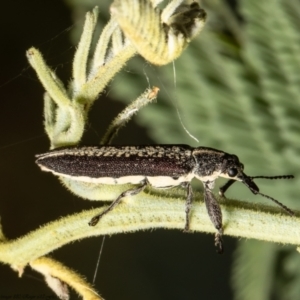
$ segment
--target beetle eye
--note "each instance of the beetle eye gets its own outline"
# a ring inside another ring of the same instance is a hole
[[[230,168],[227,173],[228,173],[229,177],[234,177],[238,174],[238,170],[235,168]]]

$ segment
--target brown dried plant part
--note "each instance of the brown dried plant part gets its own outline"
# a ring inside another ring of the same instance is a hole
[[[138,53],[144,57],[148,61],[156,65],[165,65],[178,58],[182,52],[193,38],[200,33],[205,23],[206,17],[206,12],[201,8],[197,2],[193,2],[190,4],[183,4],[183,0],[170,2],[162,11],[153,5],[152,1],[146,0],[135,1],[129,0],[116,0],[111,7],[111,12],[126,36],[136,48]]]

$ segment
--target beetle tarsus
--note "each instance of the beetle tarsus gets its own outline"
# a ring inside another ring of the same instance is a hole
[[[94,226],[99,222],[100,218],[100,216],[96,216],[94,217],[90,220],[88,224],[90,225],[88,226]]]
[[[216,250],[218,254],[223,254],[224,250],[223,243],[222,233],[219,232],[215,234],[215,244]]]

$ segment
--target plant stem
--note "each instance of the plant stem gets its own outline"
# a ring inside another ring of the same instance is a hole
[[[93,236],[115,234],[155,228],[176,229],[183,230],[185,221],[185,200],[181,197],[175,197],[168,194],[153,195],[146,193],[142,193],[136,196],[129,198],[100,220],[96,227],[91,227],[87,224],[91,218],[103,210],[103,207],[86,211],[65,217],[47,224],[40,228],[26,235],[15,240],[3,240],[0,244],[0,260],[4,263],[20,266],[24,266],[29,262],[75,240]],[[223,214],[224,234],[238,237],[251,238],[279,243],[300,245],[300,219],[296,217],[291,217],[284,214],[276,208],[260,205],[255,205],[239,201],[228,200],[222,201],[221,206]],[[198,195],[197,200],[193,206],[190,227],[191,231],[208,232],[216,232],[209,218],[204,204]]]

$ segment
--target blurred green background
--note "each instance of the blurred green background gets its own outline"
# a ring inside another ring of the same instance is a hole
[[[118,134],[115,144],[182,143],[212,147],[236,154],[245,165],[245,173],[249,175],[269,175],[294,174],[297,178],[292,181],[257,181],[263,193],[274,197],[293,209],[299,209],[299,184],[300,90],[300,2],[293,0],[241,0],[237,1],[207,0],[201,3],[208,13],[208,22],[203,32],[175,62],[176,85],[174,81],[173,65],[156,68],[139,57],[134,58],[114,79],[93,107],[84,139],[84,144],[96,144],[115,115],[149,86],[158,86],[160,90],[157,102],[146,107]],[[43,0],[15,0],[2,3],[0,33],[1,39],[0,118],[1,190],[0,213],[3,229],[8,238],[16,238],[51,220],[98,204],[81,200],[64,189],[53,176],[41,173],[34,163],[34,155],[46,151],[50,145],[43,133],[42,102],[43,89],[26,61],[25,50],[32,46],[39,47],[48,63],[67,84],[71,73],[72,59],[80,33],[85,12],[98,5],[100,9],[99,31],[106,22],[111,1],[79,0]],[[225,236],[225,253],[222,257],[215,253],[212,234],[185,234],[179,231],[157,230],[106,237],[95,286],[105,299],[242,299],[300,299],[300,259],[294,248],[255,241],[239,241]],[[92,281],[102,238],[94,238],[66,246],[51,255],[78,271]],[[18,295],[53,295],[36,273],[27,269],[22,280],[6,266],[0,265],[0,297]],[[241,184],[235,184],[226,196],[242,200],[273,204],[266,199],[254,195]],[[185,126],[198,139],[199,143],[190,138],[179,121],[177,108]]]

